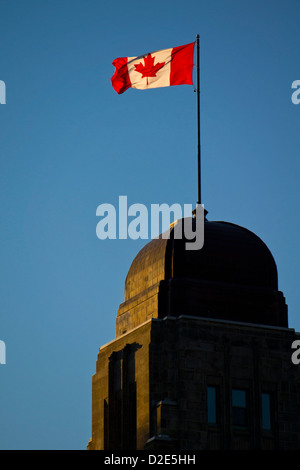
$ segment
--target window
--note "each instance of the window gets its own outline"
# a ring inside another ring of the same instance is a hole
[[[208,424],[218,424],[218,420],[217,399],[217,387],[213,386],[208,386],[207,389],[207,408],[208,420]]]
[[[245,390],[237,389],[232,389],[232,420],[233,426],[244,428],[248,426],[247,407],[247,395]]]
[[[271,429],[271,397],[270,393],[262,393],[261,395],[262,415],[262,429],[268,431],[272,430]]]

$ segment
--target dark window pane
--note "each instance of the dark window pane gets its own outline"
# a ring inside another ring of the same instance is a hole
[[[247,425],[246,416],[246,410],[247,409],[243,408],[234,407],[233,410],[233,417],[232,415],[233,421],[233,425],[235,426],[244,427]]]
[[[232,392],[232,422],[234,426],[242,427],[246,427],[248,423],[247,422],[247,401],[246,392],[245,390],[233,389]]]
[[[232,405],[235,407],[241,407],[246,408],[246,392],[245,390],[233,389],[232,392]]]
[[[216,392],[216,387],[207,387],[207,402],[208,422],[210,424],[217,424],[217,414],[216,399],[217,401]]]
[[[270,394],[268,393],[262,393],[261,400],[262,398],[262,428],[265,430],[271,430],[271,405]]]

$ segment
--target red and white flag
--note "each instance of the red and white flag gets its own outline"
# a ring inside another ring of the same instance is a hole
[[[186,84],[193,85],[193,79],[192,77],[193,67],[194,42],[186,45],[181,46],[149,53],[138,57],[124,57],[115,59],[112,64],[115,66],[115,73],[111,79],[112,85],[118,94],[125,92],[128,88],[145,89]]]

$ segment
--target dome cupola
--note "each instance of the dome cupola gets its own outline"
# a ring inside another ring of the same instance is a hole
[[[117,321],[117,335],[124,333],[152,317],[161,318],[168,316],[188,315],[243,322],[287,327],[287,309],[283,295],[278,289],[277,272],[276,264],[270,251],[263,241],[252,232],[240,226],[228,222],[204,220],[204,247],[199,250],[186,250],[186,238],[178,239],[174,237],[174,226],[170,231],[169,238],[158,237],[145,245],[132,262],[125,281],[125,302],[120,305]]]

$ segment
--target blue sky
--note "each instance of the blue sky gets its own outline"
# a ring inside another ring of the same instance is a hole
[[[241,225],[255,232],[268,245],[277,263],[280,289],[284,294],[289,307],[289,326],[300,332],[299,302],[299,200],[300,106],[291,103],[291,83],[299,78],[300,9],[298,0],[254,0],[142,1],[70,0],[0,0],[0,79],[6,83],[6,105],[0,105],[0,191],[1,213],[0,250],[0,339],[6,342],[7,365],[0,365],[0,449],[85,449],[91,434],[91,378],[94,373],[98,348],[114,338],[117,309],[124,298],[124,281],[131,262],[146,240],[99,240],[96,235],[96,207],[104,202],[118,206],[119,195],[127,195],[129,205],[138,202],[149,206],[154,203],[197,203],[196,152],[196,96],[192,86],[180,86],[143,91],[130,89],[120,96],[111,88],[112,62],[116,57],[137,55],[193,42],[198,32],[201,39],[201,104],[202,198],[210,220],[223,220]]]

